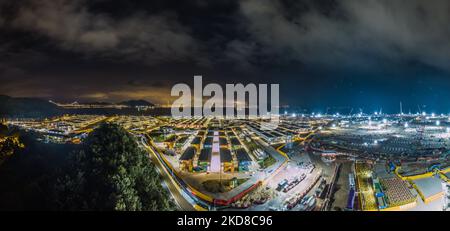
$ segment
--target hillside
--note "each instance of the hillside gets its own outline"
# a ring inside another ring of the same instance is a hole
[[[63,111],[59,107],[54,104],[42,99],[34,98],[16,98],[3,95],[0,95],[0,116],[9,117],[9,116],[18,117],[43,117],[52,116],[60,113]]]
[[[129,101],[124,101],[119,103],[119,104],[124,105],[131,107],[144,106],[151,107],[155,105],[145,100],[127,100]]]

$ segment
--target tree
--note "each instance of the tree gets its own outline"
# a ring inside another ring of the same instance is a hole
[[[2,164],[5,160],[11,156],[18,150],[21,148],[24,148],[24,146],[19,139],[19,134],[16,132],[13,133],[11,130],[9,130],[7,126],[1,123],[0,124],[0,164]]]
[[[59,209],[80,210],[171,210],[175,208],[173,201],[168,197],[168,193],[161,187],[161,179],[145,152],[137,146],[136,139],[120,126],[109,123],[104,123],[90,134],[84,143],[82,149],[74,154],[68,173],[58,179],[57,188],[57,204]]]

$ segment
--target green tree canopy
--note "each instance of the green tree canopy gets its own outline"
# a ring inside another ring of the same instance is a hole
[[[145,152],[139,148],[135,138],[121,127],[115,124],[105,123],[90,134],[84,143],[81,151],[74,153],[74,158],[67,174],[59,178],[56,185],[58,194],[57,202],[60,209],[79,210],[171,210],[175,208],[173,201],[168,197],[168,193],[161,187],[161,179]]]

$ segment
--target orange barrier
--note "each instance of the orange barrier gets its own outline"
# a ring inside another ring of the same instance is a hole
[[[218,199],[214,199],[214,202],[212,202],[216,205],[220,205],[225,206],[229,205],[234,202],[240,199],[248,193],[252,191],[263,183],[261,181],[260,182],[259,180],[258,182],[248,188],[240,193],[233,197],[228,200]]]

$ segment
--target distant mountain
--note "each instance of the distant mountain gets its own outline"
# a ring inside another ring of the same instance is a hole
[[[118,103],[121,105],[125,105],[131,107],[144,106],[151,107],[155,105],[145,100],[127,100],[129,101],[125,101]]]
[[[3,95],[0,95],[0,116],[11,117],[44,117],[56,115],[62,112],[61,108],[54,104],[42,99],[34,98],[19,98],[11,97]]]
[[[112,103],[104,102],[83,102],[79,104],[95,105],[113,105]]]

